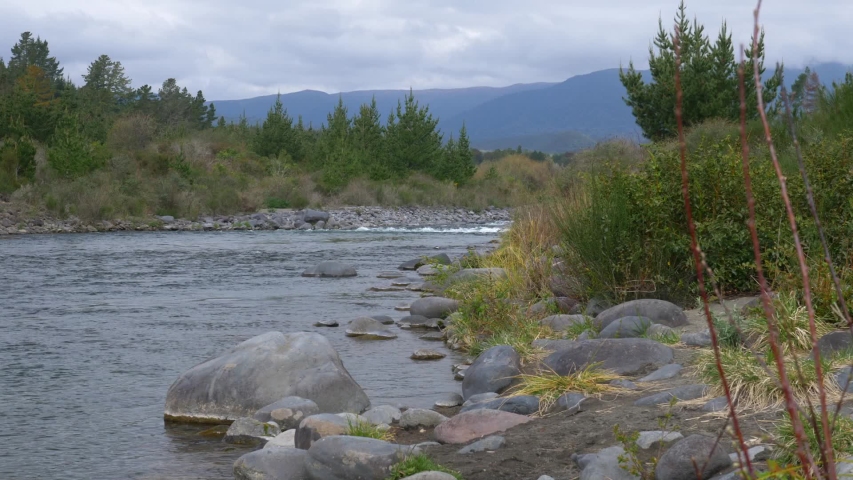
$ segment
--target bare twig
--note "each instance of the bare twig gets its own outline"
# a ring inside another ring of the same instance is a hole
[[[706,319],[709,329],[717,369],[729,408],[729,412],[733,427],[740,451],[738,456],[746,463],[747,471],[752,475],[754,471],[748,452],[747,446],[738,420],[735,403],[732,398],[729,384],[722,364],[719,343],[710,310],[709,301],[704,279],[703,261],[692,213],[692,208],[689,195],[689,179],[686,160],[686,148],[682,115],[683,93],[681,86],[681,56],[679,31],[676,27],[675,46],[675,76],[676,104],[675,113],[678,132],[682,183],[682,190],[688,227],[691,239],[691,245],[697,276],[699,292],[702,299]]]
[[[813,355],[818,383],[821,411],[821,422],[823,429],[823,445],[820,450],[823,457],[822,467],[826,469],[828,478],[834,480],[836,477],[831,438],[832,438],[826,403],[826,395],[819,349],[817,343],[815,315],[812,303],[808,268],[799,235],[792,205],[788,194],[786,181],[776,154],[764,105],[758,58],[758,40],[760,32],[759,19],[761,0],[758,1],[754,14],[754,24],[752,50],[753,74],[756,87],[757,107],[764,129],[765,137],[773,165],[778,179],[797,253],[798,260],[804,285],[804,298],[808,312]],[[788,412],[791,417],[795,432],[803,427],[796,417],[796,403],[792,395],[786,394]],[[777,356],[776,361],[778,365],[783,365],[782,359]],[[771,348],[778,349],[778,345],[773,346],[773,337],[771,333]],[[813,467],[813,460],[807,458],[809,467]],[[762,298],[767,294],[762,290]],[[798,445],[798,455],[799,451],[802,447]],[[783,383],[788,380],[784,378]]]

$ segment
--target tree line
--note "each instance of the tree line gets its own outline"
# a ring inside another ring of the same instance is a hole
[[[221,130],[236,138],[258,156],[289,162],[307,171],[319,173],[321,187],[331,192],[340,189],[355,177],[388,180],[419,172],[459,184],[466,183],[474,174],[473,156],[465,128],[445,141],[427,107],[419,105],[411,91],[383,123],[375,102],[361,106],[357,114],[351,116],[342,102],[328,116],[326,123],[316,128],[290,116],[279,98],[261,124],[249,125],[244,117],[230,124],[216,114],[215,105],[206,101],[202,91],[193,94],[173,78],[166,79],[158,89],[146,84],[135,89],[121,62],[102,54],[90,64],[80,83],[66,76],[57,58],[51,55],[48,42],[25,31],[12,48],[7,62],[0,56],[0,193],[8,193],[35,179],[37,146],[45,147],[50,178],[76,178],[105,167],[112,156],[128,149],[140,151],[158,140],[180,138],[197,131]]]

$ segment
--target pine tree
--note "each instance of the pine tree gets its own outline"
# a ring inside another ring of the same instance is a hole
[[[354,155],[352,137],[352,124],[348,116],[348,111],[341,97],[335,109],[327,117],[327,125],[323,126],[317,143],[315,160],[318,168],[322,169],[321,184],[328,191],[335,191],[346,185],[348,181],[359,173],[360,167]]]
[[[814,113],[817,108],[818,102],[824,89],[816,72],[812,71],[809,67],[806,67],[804,72],[800,74],[791,87],[791,101],[793,114],[796,119]]]
[[[259,129],[253,145],[254,152],[262,156],[278,156],[282,154],[288,154],[292,158],[299,158],[301,154],[293,126],[292,118],[288,114],[281,101],[281,95],[279,94],[274,105],[269,111],[267,117]],[[241,118],[241,129],[248,132],[248,124],[244,112]]]
[[[227,126],[226,121],[224,116],[220,116],[217,122],[217,128],[224,128]]]
[[[392,173],[397,176],[401,176],[411,170],[428,172],[434,168],[434,164],[441,161],[442,155],[442,138],[437,129],[438,120],[432,117],[427,106],[420,108],[411,90],[402,103],[398,101],[395,117],[386,124],[386,145],[388,149],[389,165],[393,168]]]
[[[683,121],[686,126],[694,125],[711,118],[719,118],[737,120],[739,116],[739,98],[736,61],[730,35],[724,22],[713,46],[696,18],[691,24],[687,17],[685,5],[682,0],[675,17],[675,29],[671,34],[666,31],[660,18],[658,32],[649,48],[649,67],[653,82],[646,83],[631,61],[627,70],[620,69],[619,76],[627,94],[624,102],[630,106],[638,124],[647,138],[655,141],[673,137],[676,133],[675,108],[675,87],[674,83],[676,39],[679,43],[683,98]],[[763,84],[763,99],[767,105],[776,97],[778,87],[781,83],[782,68],[780,65],[773,76]],[[754,118],[758,116],[754,83],[747,80],[748,117]],[[764,73],[764,32],[758,39],[759,72]],[[745,52],[749,60],[746,66],[747,76],[752,73],[751,50]]]
[[[8,65],[13,80],[26,75],[29,67],[37,67],[41,69],[54,88],[63,83],[63,68],[59,68],[59,63],[55,57],[50,56],[48,44],[47,40],[41,40],[38,36],[35,40],[30,32],[23,32],[20,39],[11,49],[12,55],[9,60]]]
[[[370,104],[361,105],[358,116],[353,119],[353,146],[355,161],[362,166],[371,178],[377,180],[382,180],[390,177],[390,170],[387,164],[384,148],[383,129],[375,98],[373,97]]]
[[[471,150],[470,143],[467,133],[467,129],[464,122],[459,133],[459,137],[456,146],[456,154],[454,158],[454,165],[452,178],[456,183],[461,184],[467,183],[473,176],[476,170],[473,160],[473,154]]]
[[[81,132],[78,118],[73,113],[65,112],[57,127],[56,131],[52,138],[48,154],[48,164],[61,176],[68,178],[75,178],[95,170],[103,165],[105,159],[98,156],[93,148],[93,146]]]

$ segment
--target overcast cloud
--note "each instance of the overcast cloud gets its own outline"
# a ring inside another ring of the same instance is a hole
[[[51,51],[77,83],[89,63],[103,53],[122,63],[136,87],[146,83],[157,86],[170,76],[192,91],[202,89],[208,99],[230,99],[309,89],[331,92],[391,88],[449,88],[480,85],[501,86],[523,82],[560,81],[577,74],[623,65],[632,59],[637,67],[645,67],[649,41],[655,32],[660,14],[669,25],[679,0],[317,0],[32,0],[22,1],[0,0],[0,56],[6,58],[21,32],[28,30],[49,41]],[[761,17],[767,32],[768,60],[797,66],[812,62],[835,61],[853,64],[853,0],[767,0]],[[691,0],[687,6],[713,36],[726,18],[736,45],[750,40],[753,4],[751,0]]]

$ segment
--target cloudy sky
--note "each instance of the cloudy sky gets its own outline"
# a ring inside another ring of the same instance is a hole
[[[660,14],[670,24],[679,0],[263,0],[0,0],[0,56],[4,57],[25,29],[48,40],[52,53],[57,56],[72,79],[78,81],[89,63],[103,53],[122,62],[135,85],[157,85],[170,76],[193,91],[202,89],[208,99],[230,99],[309,89],[331,92],[391,88],[449,88],[479,85],[500,86],[523,82],[560,81],[574,75],[617,66],[632,59],[638,67],[645,66],[649,41],[655,32]],[[799,66],[812,62],[837,61],[853,64],[853,0],[766,0],[761,19],[767,31],[768,60]],[[688,9],[715,36],[723,19],[727,20],[736,45],[750,40],[753,0],[689,0]]]

